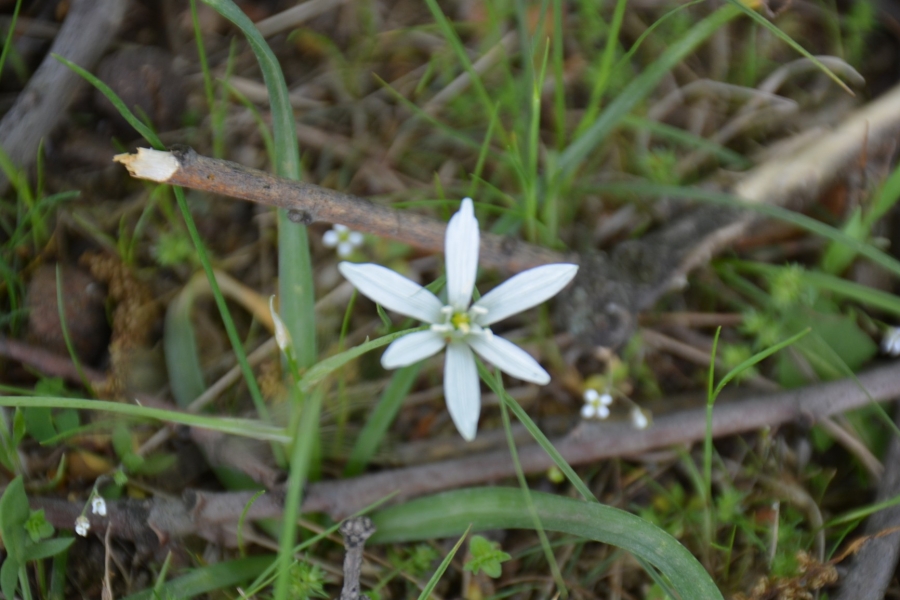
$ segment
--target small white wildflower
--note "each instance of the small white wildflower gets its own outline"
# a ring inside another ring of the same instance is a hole
[[[85,538],[90,528],[90,523],[87,517],[83,515],[77,517],[75,521],[75,530],[77,534]]]
[[[646,429],[649,425],[649,420],[643,410],[638,407],[634,407],[631,412],[631,418],[633,427],[637,429]]]
[[[105,501],[102,497],[96,495],[91,499],[92,513],[102,516],[107,516],[107,507]]]
[[[330,248],[335,248],[339,257],[346,257],[350,255],[354,249],[361,246],[364,240],[363,235],[359,232],[353,231],[344,225],[334,224],[332,229],[326,232],[323,236],[323,243]]]
[[[581,411],[582,417],[586,419],[596,418],[601,419],[606,419],[610,414],[609,406],[613,403],[613,397],[608,393],[600,394],[596,389],[587,389],[584,393],[583,398],[585,403]]]
[[[883,352],[892,356],[900,356],[900,327],[889,327],[885,332],[882,341],[882,348]]]
[[[473,350],[502,371],[519,379],[543,385],[550,381],[550,376],[530,355],[511,342],[493,334],[489,326],[512,315],[537,305],[552,297],[570,282],[579,266],[571,264],[552,264],[531,269],[519,274],[495,288],[471,304],[476,277],[480,239],[479,228],[471,198],[465,198],[459,210],[448,223],[445,242],[447,305],[430,291],[387,268],[373,264],[340,263],[338,269],[361,293],[386,308],[418,319],[430,325],[429,330],[410,333],[393,341],[380,359],[384,368],[396,368],[410,365],[430,357],[446,348],[444,372],[444,395],[452,420],[463,437],[470,442],[475,437],[480,411],[480,383]]]
[[[274,307],[274,303],[275,295],[271,295],[269,302],[269,306],[274,325],[276,342],[279,348],[282,352],[286,352],[291,345],[291,338],[288,330]]]

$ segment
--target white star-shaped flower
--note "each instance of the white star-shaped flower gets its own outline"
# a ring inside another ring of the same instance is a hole
[[[90,529],[90,523],[87,517],[83,515],[77,517],[75,521],[75,530],[78,535],[85,537]]]
[[[900,355],[900,328],[896,327],[889,327],[885,332],[882,341],[882,349],[885,353],[895,357]]]
[[[343,258],[349,256],[355,248],[361,246],[364,240],[363,235],[359,232],[353,231],[344,225],[334,224],[332,229],[326,232],[323,236],[323,243],[330,248],[336,248],[337,255]]]
[[[585,403],[581,411],[582,417],[586,419],[596,418],[601,419],[606,419],[610,414],[609,406],[613,403],[613,397],[608,393],[600,394],[596,389],[587,389],[583,395]]]
[[[539,384],[547,384],[551,377],[530,355],[514,344],[492,333],[489,326],[512,315],[542,303],[563,289],[576,274],[578,267],[573,264],[555,264],[538,267],[521,273],[492,290],[470,306],[475,282],[479,252],[480,233],[471,198],[465,198],[459,211],[449,221],[445,238],[447,306],[430,291],[389,269],[373,264],[339,263],[339,270],[361,293],[386,308],[431,324],[430,330],[411,333],[393,341],[382,356],[382,365],[389,369],[407,366],[432,356],[445,348],[444,392],[451,418],[462,436],[470,442],[475,437],[480,411],[480,384],[473,350],[504,372],[519,379]]]

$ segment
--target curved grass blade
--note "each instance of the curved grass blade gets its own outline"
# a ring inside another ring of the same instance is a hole
[[[854,238],[835,228],[805,215],[777,206],[747,201],[735,195],[698,188],[656,184],[647,182],[621,183],[598,185],[593,189],[612,194],[634,194],[655,197],[668,197],[678,199],[687,199],[725,205],[745,209],[786,222],[826,238],[843,244],[876,263],[895,275],[900,277],[900,261],[871,245]]]
[[[158,592],[160,598],[180,598],[184,599],[231,587],[254,578],[274,562],[274,555],[265,555],[238,559],[198,568],[161,586]],[[157,591],[151,588],[129,596],[123,600],[154,600]]]
[[[634,107],[651,93],[665,75],[685,58],[718,29],[740,14],[739,10],[729,5],[720,8],[690,29],[687,34],[668,47],[666,52],[647,67],[603,110],[599,116],[559,157],[559,177],[570,178],[584,161]]]
[[[443,560],[422,591],[417,600],[427,600],[430,596],[442,576],[450,565],[454,557],[469,533],[469,528],[467,528],[447,555]]]
[[[109,401],[78,399],[47,396],[0,396],[0,406],[13,407],[61,408],[104,411],[123,415],[134,418],[150,419],[166,422],[192,426],[265,441],[290,442],[291,438],[285,433],[284,429],[248,419],[214,417]]]
[[[262,395],[246,356],[242,343],[224,298],[219,288],[208,253],[191,214],[182,188],[173,185],[174,193],[190,237],[197,251],[197,255],[209,282],[228,337],[255,405],[264,406]],[[85,79],[106,97],[133,128],[145,138],[156,149],[165,151],[165,147],[154,131],[141,122],[115,93],[112,89],[88,71],[60,56],[54,54],[54,57]]]
[[[317,383],[348,362],[369,351],[386,345],[398,338],[412,332],[425,330],[429,326],[423,326],[383,336],[374,340],[368,341],[319,362],[306,372],[299,384],[300,390],[307,392]]]
[[[279,261],[279,296],[281,316],[294,341],[294,350],[300,367],[310,367],[316,360],[316,324],[314,312],[314,286],[307,230],[303,224],[291,222],[286,211],[278,210]],[[269,95],[275,151],[274,162],[276,175],[299,181],[301,175],[295,119],[283,73],[276,57],[257,28],[232,0],[202,0],[242,30],[258,60]]]
[[[814,271],[802,270],[798,273],[801,281],[818,289],[827,291],[862,304],[900,316],[900,297],[894,294],[873,288],[829,274]],[[780,266],[744,261],[729,261],[725,263],[735,267],[740,271],[755,273],[771,276],[783,270]]]
[[[402,404],[417,378],[423,363],[420,362],[397,370],[392,377],[390,382],[383,392],[377,404],[368,417],[351,451],[344,473],[345,477],[351,477],[361,474],[379,446]]]
[[[661,529],[625,511],[595,503],[585,502],[533,491],[530,496],[545,529],[567,533],[622,548],[654,566],[671,584],[682,600],[723,600],[723,596],[701,565],[677,540]],[[516,488],[470,488],[423,498],[380,511],[371,517],[378,530],[369,543],[379,543],[424,540],[458,535],[471,524],[473,532],[494,529],[531,529],[532,521],[520,490]]]
[[[840,86],[843,89],[852,96],[855,96],[854,92],[835,74],[825,65],[790,37],[790,36],[764,17],[752,9],[743,0],[728,0],[730,4],[734,6],[758,24],[766,29],[776,37],[783,41],[800,54],[809,60]]]

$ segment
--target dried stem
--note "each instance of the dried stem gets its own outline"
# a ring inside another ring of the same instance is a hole
[[[360,231],[399,241],[424,250],[442,253],[446,223],[407,211],[401,211],[354,196],[302,182],[284,179],[228,161],[201,156],[189,147],[179,147],[168,153],[144,149],[133,155],[119,155],[115,159],[126,166],[134,177],[225,195],[288,210],[293,221],[307,225],[317,222],[339,223]],[[539,265],[572,261],[560,253],[514,239],[482,232],[480,261],[483,265],[513,272],[522,271]]]
[[[716,405],[713,417],[713,437],[721,437],[795,422],[809,427],[828,416],[864,406],[872,400],[880,402],[900,397],[900,367],[893,363],[859,375],[857,381],[850,379]],[[495,451],[463,458],[380,472],[352,479],[311,483],[302,508],[304,512],[325,512],[336,518],[342,518],[395,492],[403,499],[511,477],[516,473],[507,451]],[[134,541],[146,552],[190,533],[218,543],[235,544],[233,529],[251,496],[251,492],[212,493],[188,490],[182,499],[155,498],[147,501],[108,501],[109,521],[117,536]],[[584,424],[567,436],[553,441],[567,463],[574,465],[592,463],[604,458],[636,455],[658,449],[695,443],[705,436],[705,408],[701,407],[658,417],[650,428],[638,431],[624,424]],[[71,528],[82,506],[59,499],[38,497],[31,500],[34,509],[45,508],[48,520],[55,526]],[[247,518],[251,520],[281,516],[283,496],[277,492],[261,496],[250,508]],[[518,455],[525,473],[540,473],[552,465],[552,461],[538,445],[521,447]],[[93,531],[102,527],[98,517],[90,515]]]
[[[362,516],[348,519],[340,526],[340,532],[343,536],[346,552],[344,563],[344,583],[339,600],[369,600],[367,596],[360,594],[360,586],[359,582],[363,557],[364,542],[377,531],[369,517]]]

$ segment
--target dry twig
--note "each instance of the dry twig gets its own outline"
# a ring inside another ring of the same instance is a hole
[[[15,165],[26,169],[35,159],[40,143],[66,113],[66,109],[74,99],[76,87],[82,83],[82,78],[52,56],[57,54],[85,68],[90,68],[106,49],[119,27],[129,3],[118,0],[74,0],[69,9],[69,13],[48,54],[17,99],[15,104],[0,121],[0,145]],[[0,187],[4,186],[9,179],[0,171]]]
[[[301,509],[305,512],[326,512],[334,518],[342,518],[394,493],[402,499],[514,477],[515,471],[507,451],[495,451],[468,457],[370,474],[352,479],[311,483]],[[807,427],[828,416],[866,405],[871,399],[878,402],[900,397],[900,368],[894,363],[860,374],[857,381],[849,379],[717,405],[713,417],[713,434],[716,438],[794,422]],[[188,490],[182,499],[156,498],[146,501],[117,501],[108,503],[108,519],[117,536],[134,541],[145,552],[151,552],[175,539],[191,534],[219,543],[234,545],[234,526],[253,494],[249,492],[214,493]],[[650,428],[641,431],[622,424],[586,424],[553,443],[566,461],[573,466],[619,456],[632,456],[653,450],[698,442],[705,436],[705,408],[695,408],[657,417]],[[71,527],[82,506],[59,499],[38,497],[31,500],[34,509],[44,508],[51,523],[58,527]],[[519,453],[522,469],[527,473],[540,473],[552,466],[552,461],[538,445],[520,447]],[[260,497],[250,508],[247,516],[250,520],[281,516],[283,495],[275,492]],[[92,531],[102,527],[100,521],[91,515]]]

